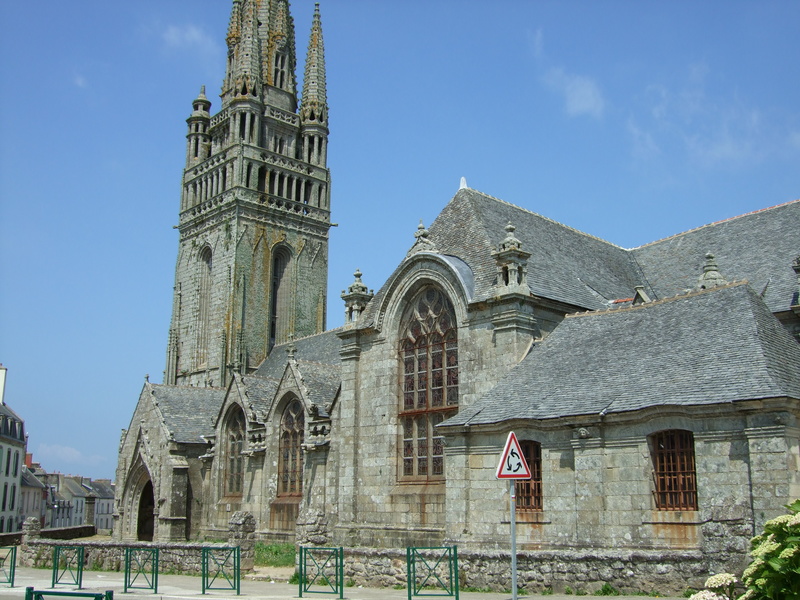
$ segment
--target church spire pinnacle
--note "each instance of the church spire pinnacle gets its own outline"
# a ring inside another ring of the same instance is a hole
[[[265,5],[268,12],[262,19],[262,23],[267,23],[266,35],[262,34],[266,52],[263,63],[263,73],[265,81],[271,86],[282,90],[296,97],[296,80],[295,76],[296,60],[294,23],[290,12],[288,0],[262,0],[262,11]]]
[[[261,42],[258,29],[259,22],[255,0],[234,0],[227,36],[228,52],[228,60],[226,76],[222,88],[223,105],[229,104],[234,98],[243,96],[260,97],[262,84],[261,71]]]
[[[304,76],[300,115],[303,122],[316,122],[327,126],[327,114],[326,73],[322,27],[319,8],[319,3],[316,3],[307,53]]]

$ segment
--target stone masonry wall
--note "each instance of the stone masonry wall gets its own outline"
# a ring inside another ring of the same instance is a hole
[[[540,593],[546,590],[562,593],[569,587],[576,593],[592,593],[608,583],[623,592],[634,593],[682,594],[688,587],[701,588],[709,572],[705,559],[700,551],[652,551],[567,550],[526,552],[518,554],[518,586],[521,592]],[[346,548],[344,552],[344,575],[346,584],[376,587],[389,587],[407,584],[406,551],[377,550],[365,548]],[[508,590],[511,586],[511,561],[509,552],[491,551],[482,553],[458,552],[459,583],[462,588],[490,589],[494,591]]]

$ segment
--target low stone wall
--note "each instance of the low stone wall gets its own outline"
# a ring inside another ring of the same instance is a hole
[[[81,525],[79,526],[56,528],[42,529],[40,534],[42,538],[62,540],[68,540],[92,536],[97,533],[96,527],[93,525]]]
[[[681,594],[689,587],[700,589],[709,573],[708,564],[700,551],[646,551],[572,550],[566,549],[555,551],[527,551],[518,554],[517,575],[518,588],[529,593],[540,593],[549,589],[561,594],[569,587],[576,593],[593,593],[607,583],[624,592],[637,593]],[[364,548],[344,548],[345,580],[357,585],[373,587],[389,587],[406,584],[407,571],[405,551]],[[478,553],[458,551],[459,586],[497,591],[509,590],[511,586],[511,558],[509,552],[487,551]]]
[[[29,518],[23,525],[22,539],[17,556],[17,565],[27,567],[51,568],[55,546],[82,546],[84,550],[84,567],[88,569],[118,571],[123,571],[125,567],[125,548],[159,548],[159,573],[177,573],[197,575],[202,574],[202,548],[222,548],[239,546],[241,558],[241,569],[243,573],[252,569],[254,552],[254,519],[249,513],[235,513],[231,520],[228,543],[172,542],[149,542],[77,540],[58,540],[45,538],[52,530],[41,531],[37,518]]]
[[[133,547],[159,548],[159,573],[177,573],[197,575],[202,574],[202,547],[226,547],[226,544],[190,543],[181,544],[169,543],[152,543],[138,542],[122,543],[110,541],[65,541],[41,539],[35,539],[21,545],[18,551],[18,565],[26,567],[51,568],[55,546],[82,546],[84,550],[84,568],[95,570],[124,571],[125,549]]]

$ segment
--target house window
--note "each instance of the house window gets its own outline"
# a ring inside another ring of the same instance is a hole
[[[543,510],[542,477],[541,444],[538,442],[526,440],[521,440],[520,445],[522,452],[531,473],[531,478],[528,480],[516,480],[516,507],[517,511],[531,512]]]
[[[304,416],[302,404],[299,400],[293,399],[284,411],[281,421],[281,432],[279,452],[279,496],[298,496],[302,494],[303,459],[302,445],[304,438]]]
[[[244,442],[246,431],[244,411],[236,405],[232,410],[229,416],[225,437],[225,446],[226,452],[224,485],[226,496],[241,496],[243,489],[243,458]]]
[[[654,496],[656,509],[662,511],[698,510],[693,433],[682,430],[668,430],[655,433],[651,437],[654,485]]]
[[[430,287],[423,290],[408,307],[402,320],[400,348],[402,397],[399,415],[402,439],[400,448],[402,465],[401,478],[408,480],[444,480],[444,446],[442,436],[436,432],[436,425],[457,413],[458,405],[458,349],[455,313],[451,303],[439,290]]]

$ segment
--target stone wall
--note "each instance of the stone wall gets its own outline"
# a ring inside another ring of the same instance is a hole
[[[548,589],[561,594],[569,587],[576,593],[593,593],[607,583],[624,592],[680,595],[689,587],[700,589],[709,573],[708,565],[701,552],[692,550],[680,551],[571,550],[518,552],[518,588],[529,593],[540,593]],[[366,548],[346,548],[344,552],[344,575],[346,583],[374,587],[389,587],[407,584],[406,554],[404,550],[378,550]],[[510,552],[488,551],[479,553],[458,551],[459,583],[462,588],[491,589],[495,592],[511,589],[511,565]]]
[[[105,541],[81,540],[56,540],[42,538],[38,520],[32,517],[23,524],[22,542],[18,551],[17,565],[25,567],[51,568],[55,546],[82,546],[84,550],[84,568],[96,570],[122,571],[125,567],[125,548],[159,548],[159,573],[202,574],[202,548],[220,548],[239,546],[241,558],[241,572],[252,570],[254,553],[253,518],[249,513],[236,513],[231,519],[228,543],[204,543],[198,542],[166,543]]]

